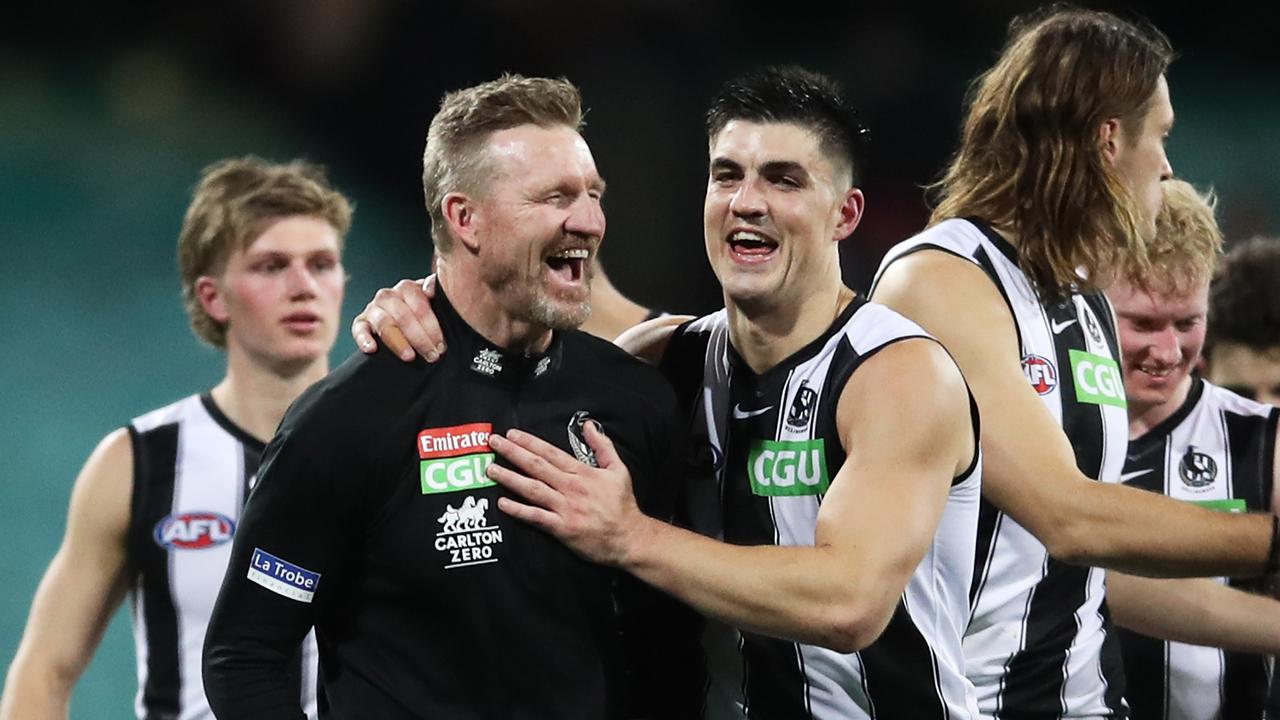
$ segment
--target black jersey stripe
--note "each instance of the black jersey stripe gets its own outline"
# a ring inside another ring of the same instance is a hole
[[[1127,697],[1133,720],[1164,720],[1167,716],[1168,695],[1167,682],[1166,642],[1121,628],[1116,632],[1120,637],[1121,656],[1126,670]]]
[[[1124,717],[1125,699],[1128,683],[1121,651],[1120,639],[1117,632],[1118,628],[1113,625],[1108,605],[1104,602],[1100,607],[1101,625],[1105,634],[1100,654],[1100,668],[1101,679],[1107,686],[1103,701],[1116,717]]]
[[[980,500],[974,570],[970,588],[970,613],[976,608],[989,575],[995,552],[995,543],[1004,514],[984,497]]]
[[[1268,681],[1267,664],[1268,660],[1265,656],[1232,652],[1224,652],[1224,665],[1222,681],[1222,718],[1262,718],[1267,699]]]
[[[1235,414],[1230,412],[1222,412],[1225,433],[1229,441],[1229,457],[1234,477],[1239,479],[1234,483],[1232,496],[1244,499],[1249,510],[1262,511],[1269,509],[1271,504],[1272,466],[1274,461],[1275,413],[1267,417]]]
[[[147,678],[142,690],[142,702],[149,718],[174,718],[181,710],[181,688],[179,623],[171,592],[169,552],[152,538],[153,529],[135,523],[132,560],[136,567],[149,567],[154,571],[141,574],[139,581],[142,621],[145,625]],[[134,485],[131,505],[134,518],[167,517],[172,511],[175,493],[177,461],[180,443],[179,425],[174,422],[140,433],[130,425],[134,460]]]
[[[861,651],[868,697],[875,698],[876,719],[881,720],[925,720],[946,718],[948,713],[938,685],[936,656],[908,612],[904,601],[900,600],[886,629],[873,644]]]

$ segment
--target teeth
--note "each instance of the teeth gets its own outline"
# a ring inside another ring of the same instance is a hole
[[[552,255],[552,257],[566,259],[587,259],[590,254],[590,250],[583,248],[576,249],[567,249],[559,252]]]
[[[754,232],[746,231],[737,231],[730,236],[730,240],[737,242],[752,241],[762,243],[769,242],[763,235]]]

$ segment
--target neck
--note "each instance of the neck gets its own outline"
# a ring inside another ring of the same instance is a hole
[[[237,348],[229,347],[227,373],[221,382],[210,393],[219,408],[231,421],[254,437],[264,442],[271,438],[288,408],[305,389],[328,374],[328,359],[324,356],[304,365],[282,369],[269,368],[249,357]]]
[[[477,274],[468,272],[443,258],[437,263],[438,281],[456,311],[466,324],[490,342],[506,350],[534,352],[542,352],[550,345],[553,330],[544,325],[512,317],[497,295],[489,288]]]
[[[1192,377],[1189,373],[1182,380],[1166,402],[1152,404],[1130,401],[1128,406],[1129,422],[1129,439],[1133,440],[1143,436],[1153,428],[1174,414],[1185,402],[1189,394],[1192,383]]]
[[[764,307],[737,304],[725,296],[730,340],[737,352],[754,372],[763,373],[774,367],[823,334],[854,298],[855,292],[837,281],[822,291],[810,294],[798,302],[789,302]]]

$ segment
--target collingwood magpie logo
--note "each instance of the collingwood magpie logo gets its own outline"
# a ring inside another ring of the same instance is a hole
[[[577,411],[571,418],[567,427],[570,446],[576,458],[580,461],[592,467],[599,467],[595,452],[587,443],[584,432],[584,427],[587,422],[596,423],[599,429],[599,423],[592,419],[587,411]]]
[[[1100,346],[1104,344],[1104,337],[1095,317],[1091,311],[1087,311],[1083,313],[1085,320],[1085,325],[1091,338],[1095,344]]]
[[[816,392],[807,386],[807,380],[802,380],[800,385],[787,412],[786,423],[791,430],[804,430],[811,421],[814,407],[816,403]]]
[[[1188,488],[1197,489],[1205,488],[1213,483],[1217,475],[1217,464],[1215,460],[1206,454],[1196,451],[1194,446],[1189,446],[1181,460],[1178,468],[1181,479]]]

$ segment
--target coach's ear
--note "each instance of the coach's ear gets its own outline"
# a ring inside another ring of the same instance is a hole
[[[450,192],[441,200],[441,209],[451,235],[463,246],[473,254],[479,251],[479,243],[477,237],[481,220],[477,214],[475,204],[470,196],[459,192]]]
[[[218,280],[210,276],[201,276],[194,282],[195,294],[203,309],[214,321],[225,324],[229,321],[229,313],[227,309],[224,294]]]

